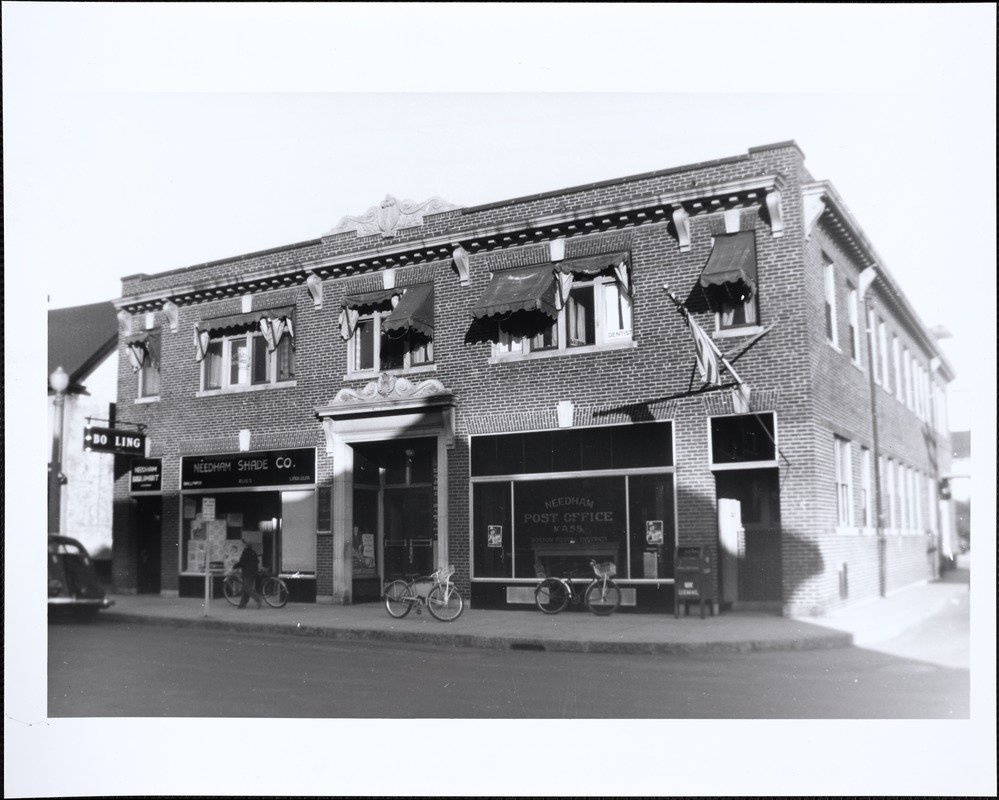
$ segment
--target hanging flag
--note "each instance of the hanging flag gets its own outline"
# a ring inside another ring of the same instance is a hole
[[[694,340],[698,368],[704,382],[711,384],[721,384],[721,379],[718,352],[710,338],[700,327],[692,317],[685,315],[686,320]]]

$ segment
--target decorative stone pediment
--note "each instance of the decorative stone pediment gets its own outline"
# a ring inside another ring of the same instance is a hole
[[[330,403],[331,406],[337,406],[376,403],[389,403],[426,398],[440,395],[450,396],[448,390],[438,381],[434,379],[425,380],[415,384],[406,378],[384,373],[358,391],[349,387],[341,389]]]
[[[327,439],[327,453],[333,453],[336,428],[338,424],[356,425],[359,420],[362,426],[371,425],[386,431],[387,439],[399,432],[392,427],[409,426],[415,422],[442,432],[446,446],[450,448],[454,446],[455,428],[455,397],[439,380],[429,379],[415,383],[403,377],[382,373],[377,380],[371,382],[359,390],[343,387],[327,406],[315,409]]]
[[[345,215],[329,233],[336,234],[354,230],[358,236],[379,235],[386,238],[394,236],[399,229],[422,225],[424,216],[460,208],[436,196],[419,204],[411,200],[400,201],[391,195],[387,195],[379,205],[370,207],[364,214],[357,216]]]

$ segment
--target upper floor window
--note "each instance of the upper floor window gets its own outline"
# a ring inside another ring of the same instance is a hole
[[[149,330],[126,338],[125,342],[127,354],[134,373],[138,375],[137,397],[142,398],[158,397],[160,393],[160,335],[158,330]]]
[[[870,449],[861,446],[860,481],[860,500],[861,522],[862,526],[868,527],[872,526],[873,516],[871,505],[872,491],[872,478],[871,469],[872,465]]]
[[[341,335],[348,343],[348,373],[368,373],[392,370],[406,370],[432,364],[434,360],[433,343],[433,310],[434,296],[432,284],[422,284],[411,287],[352,295],[348,295],[344,300],[340,318]]]
[[[536,352],[546,350],[558,351],[587,346],[599,346],[630,340],[632,335],[632,309],[631,298],[614,277],[599,276],[591,280],[573,281],[563,305],[555,319],[541,315],[512,314],[498,322],[498,341],[495,346],[496,354]]]
[[[294,334],[291,307],[268,312],[256,312],[204,320],[196,327],[196,358],[201,364],[201,385],[203,390],[226,390],[286,383],[295,380]]]
[[[904,400],[904,380],[901,357],[901,346],[898,337],[893,334],[891,339],[892,351],[892,357],[894,369],[894,376],[893,381],[895,389],[896,398],[901,401]]]
[[[755,235],[751,230],[716,237],[713,242],[711,254],[700,275],[699,282],[717,315],[717,328],[721,330],[757,325],[759,320],[757,297],[757,268]]]
[[[824,265],[825,322],[827,340],[835,347],[839,347],[836,319],[836,301],[835,266],[831,260],[823,253]]]
[[[632,302],[626,254],[611,254],[497,272],[472,312],[474,317],[492,320],[495,327],[493,356],[523,356],[547,351],[553,353],[630,343],[632,339]]]
[[[852,472],[852,464],[850,442],[839,437],[834,437],[835,480],[837,503],[837,521],[839,526],[846,527],[853,525],[853,518],[851,498]]]
[[[859,313],[859,296],[857,290],[851,286],[848,295],[848,314],[850,341],[850,352],[851,360],[858,365],[861,361],[860,346]]]
[[[880,385],[882,378],[882,366],[879,351],[877,337],[877,329],[874,311],[868,308],[867,315],[867,337],[869,349],[870,365],[875,383]]]
[[[887,324],[882,320],[878,321],[878,342],[881,361],[881,373],[883,380],[883,386],[889,393],[892,389],[891,384],[891,369],[890,354],[888,344]]]

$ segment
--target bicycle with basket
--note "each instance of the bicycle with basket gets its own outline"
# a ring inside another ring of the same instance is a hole
[[[458,618],[463,611],[463,599],[451,580],[456,568],[452,566],[440,568],[429,575],[414,574],[406,576],[408,580],[395,580],[387,585],[383,594],[387,613],[394,618],[400,619],[404,617],[415,607],[419,615],[425,606],[433,617],[441,621],[450,622]]]
[[[546,614],[557,614],[564,610],[570,603],[575,606],[584,603],[587,609],[597,615],[605,616],[611,614],[620,607],[622,596],[621,590],[612,579],[616,572],[616,565],[612,562],[599,563],[592,559],[587,559],[594,576],[581,594],[573,588],[573,579],[580,575],[581,570],[573,570],[562,576],[545,577],[535,589],[535,600],[539,609]]]

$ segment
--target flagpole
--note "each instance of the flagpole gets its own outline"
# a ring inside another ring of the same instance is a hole
[[[746,391],[747,387],[738,375],[728,360],[721,353],[714,341],[708,338],[707,343],[738,385],[740,393],[748,404],[749,399]],[[680,302],[669,288],[667,284],[663,284],[663,289],[674,304],[685,321],[688,321],[688,311]]]

